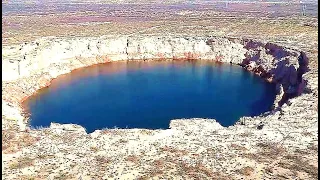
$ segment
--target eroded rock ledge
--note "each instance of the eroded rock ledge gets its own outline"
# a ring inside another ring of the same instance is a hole
[[[180,60],[201,59],[238,64],[253,72],[271,82],[279,83],[279,93],[283,88],[284,93],[291,94],[301,94],[306,83],[301,76],[307,71],[308,61],[306,55],[302,52],[279,46],[275,44],[267,43],[251,40],[246,40],[234,38],[203,37],[124,37],[79,38],[71,39],[41,39],[32,43],[4,49],[5,56],[8,60],[5,65],[3,81],[9,82],[16,81],[23,81],[20,87],[21,94],[26,97],[41,87],[48,85],[49,81],[61,74],[67,73],[74,69],[94,64],[120,60],[162,60],[169,59]],[[31,78],[33,78],[33,82],[24,82]],[[7,101],[15,101],[11,99]]]
[[[304,52],[280,46],[270,43],[236,38],[212,37],[122,37],[78,38],[69,39],[43,38],[33,43],[3,48],[3,72],[2,93],[3,131],[12,129],[21,136],[27,136],[34,142],[22,146],[19,152],[22,157],[28,156],[35,164],[30,171],[35,174],[40,171],[44,173],[43,178],[48,176],[57,177],[60,171],[50,173],[42,168],[49,168],[45,162],[49,160],[51,165],[63,164],[63,171],[73,177],[81,177],[85,179],[94,178],[123,177],[133,178],[141,177],[150,171],[159,170],[162,177],[177,177],[186,178],[180,171],[194,173],[194,169],[200,172],[200,178],[217,177],[229,177],[238,178],[251,176],[255,179],[266,178],[289,173],[275,168],[280,164],[287,163],[285,169],[291,168],[290,159],[278,158],[279,154],[288,158],[296,154],[296,150],[302,151],[318,147],[317,141],[317,119],[316,106],[311,89],[315,88],[308,83],[306,77],[314,77],[308,73],[308,59]],[[96,64],[119,60],[150,60],[162,60],[171,59],[182,60],[199,59],[238,64],[271,82],[279,84],[279,95],[275,102],[281,106],[273,111],[257,117],[242,117],[235,126],[223,127],[214,120],[197,119],[185,120],[171,120],[170,129],[149,131],[141,129],[109,130],[98,130],[88,135],[83,128],[77,125],[62,125],[53,123],[50,127],[38,130],[27,127],[20,104],[24,99],[34,93],[39,89],[50,84],[51,79],[79,68]],[[24,175],[24,171],[10,168],[10,160],[15,159],[11,156],[5,156],[3,173],[11,174],[15,177]],[[317,168],[311,160],[317,155],[313,153],[299,153],[305,159],[310,159],[308,166]],[[295,176],[311,179],[317,177],[317,172],[304,172],[304,174],[294,173]],[[283,104],[287,99],[296,95],[287,104]],[[101,162],[109,165],[102,170]],[[250,171],[249,175],[239,173],[243,171]],[[44,154],[45,158],[38,158],[38,154]]]

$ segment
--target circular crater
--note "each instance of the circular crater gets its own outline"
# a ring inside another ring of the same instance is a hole
[[[275,84],[269,83],[239,66],[206,60],[186,60],[144,61],[122,61],[106,63],[78,69],[68,74],[63,75],[52,81],[50,86],[43,88],[24,102],[25,106],[30,113],[30,123],[32,127],[49,126],[51,122],[66,124],[77,124],[83,126],[89,133],[98,129],[119,127],[117,128],[125,128],[167,129],[171,120],[185,118],[214,118],[222,125],[227,126],[233,125],[241,116],[255,116],[267,111],[271,110],[276,94]]]

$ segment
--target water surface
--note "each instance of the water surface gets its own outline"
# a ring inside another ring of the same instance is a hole
[[[169,127],[169,120],[183,118],[215,118],[224,126],[232,125],[242,116],[254,116],[270,110],[275,97],[275,86],[248,72],[244,71],[241,67],[227,64],[219,64],[209,61],[130,61],[126,62],[115,62],[79,69],[53,80],[51,85],[28,99],[25,103],[30,114],[31,126],[49,126],[51,122],[79,124],[86,128],[89,133],[97,129],[118,127],[123,128],[132,128],[165,129]]]

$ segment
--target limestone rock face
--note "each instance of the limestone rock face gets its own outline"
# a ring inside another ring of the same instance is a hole
[[[40,70],[49,66],[54,63],[62,63],[67,62],[67,59],[78,57],[86,58],[91,57],[104,56],[108,61],[121,60],[144,59],[208,59],[226,62],[240,63],[244,58],[245,50],[242,44],[232,42],[224,38],[200,37],[127,37],[123,37],[110,37],[66,39],[43,39],[39,42],[23,45],[18,55],[15,51],[10,51],[10,48],[4,50],[8,55],[9,58],[13,58],[14,62],[20,61],[21,70],[19,78],[20,77],[28,76],[31,72]],[[18,69],[14,66],[9,68],[12,70],[11,74],[15,74]],[[13,80],[18,77],[10,78],[9,76],[3,80]]]
[[[279,46],[275,44],[243,39],[215,37],[183,37],[161,36],[121,36],[115,37],[101,36],[103,37],[61,39],[55,38],[43,38],[32,43],[17,46],[3,48],[5,56],[4,62],[9,61],[13,63],[4,63],[6,75],[2,81],[12,81],[35,74],[42,76],[41,74],[46,73],[45,81],[40,83],[40,87],[46,86],[50,82],[45,82],[62,74],[67,73],[74,69],[100,63],[121,60],[167,59],[184,60],[203,59],[236,64],[240,65],[271,82],[282,84],[284,93],[295,94],[303,88],[306,81],[302,81],[302,76],[307,70],[308,61],[306,56],[298,51]],[[13,52],[12,49],[21,49]],[[38,84],[33,86],[38,88]]]
[[[51,123],[50,125],[50,129],[55,130],[57,132],[69,131],[82,133],[86,133],[85,129],[82,126],[74,124],[65,124]]]
[[[196,126],[200,129],[192,129],[196,131],[207,130],[213,131],[223,129],[223,125],[222,127],[215,119],[207,119],[193,118],[191,119],[183,119],[171,120],[169,125],[170,129],[180,130],[187,129],[189,128],[187,127],[192,127],[193,125],[198,123],[202,125],[200,126]]]

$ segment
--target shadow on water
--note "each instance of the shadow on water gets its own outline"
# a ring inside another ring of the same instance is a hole
[[[257,116],[262,114],[263,113],[265,112],[261,111],[263,109],[267,109],[271,110],[273,105],[274,100],[276,96],[276,85],[274,84],[265,84],[264,90],[261,96],[261,98],[253,102],[251,106],[251,111],[250,116]],[[272,93],[274,94],[271,99],[270,97],[270,92],[274,92]]]

